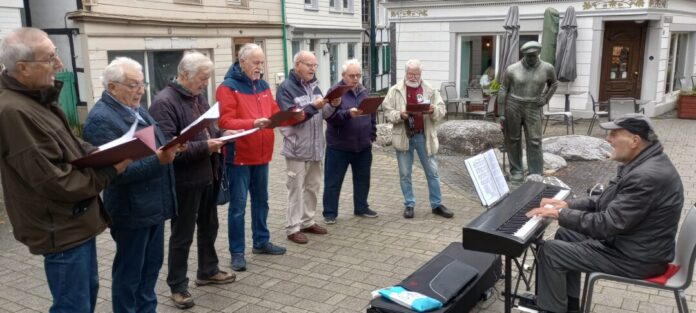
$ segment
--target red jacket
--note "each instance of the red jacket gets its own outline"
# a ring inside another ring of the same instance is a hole
[[[280,111],[267,83],[263,80],[251,81],[241,70],[237,61],[226,74],[224,82],[216,89],[216,98],[220,106],[219,128],[226,130],[247,130],[253,128],[254,121],[259,118],[267,118]],[[271,161],[274,147],[274,129],[266,128],[239,139],[235,143],[235,152],[234,165],[260,165],[267,164]],[[292,119],[280,124],[289,125],[298,121]]]

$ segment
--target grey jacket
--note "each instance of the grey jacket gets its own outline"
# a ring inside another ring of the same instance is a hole
[[[665,264],[673,260],[675,249],[675,237],[684,200],[682,183],[679,174],[663,150],[661,144],[656,141],[644,148],[634,160],[625,165],[619,166],[617,177],[611,180],[604,192],[600,195],[568,202],[571,210],[562,210],[558,223],[563,227],[576,231],[603,242],[606,246],[616,249],[628,258],[649,264]]]
[[[324,115],[329,116],[334,110],[329,111],[330,104],[326,105],[323,110],[317,110],[312,104],[315,100],[323,97],[315,77],[304,86],[300,78],[291,70],[287,80],[284,81],[277,89],[276,101],[281,111],[286,111],[290,109],[297,108],[302,109],[306,115],[304,120],[292,126],[277,127],[284,138],[284,142],[281,154],[287,158],[292,159],[306,161],[321,161],[324,155],[325,143],[323,124]]]

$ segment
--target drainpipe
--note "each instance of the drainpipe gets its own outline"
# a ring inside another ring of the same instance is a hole
[[[370,0],[370,53],[371,71],[370,69],[371,82],[370,86],[372,91],[375,91],[376,87],[376,78],[378,69],[379,59],[378,50],[376,44],[376,7],[378,4],[378,0]]]
[[[281,7],[282,25],[282,29],[283,45],[282,43],[283,50],[283,54],[284,74],[286,78],[288,74],[288,67],[287,36],[286,18],[285,9],[285,0],[281,0]]]

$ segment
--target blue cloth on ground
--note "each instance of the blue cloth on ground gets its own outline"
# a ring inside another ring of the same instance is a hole
[[[444,304],[437,300],[419,293],[407,290],[399,286],[394,286],[392,287],[386,288],[379,290],[380,295],[412,310],[419,312],[425,312],[441,308]]]

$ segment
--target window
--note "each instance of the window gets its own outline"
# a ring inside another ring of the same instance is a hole
[[[674,91],[678,91],[682,89],[688,89],[688,85],[686,85],[686,81],[685,76],[687,76],[685,72],[686,54],[686,50],[688,42],[688,34],[684,33],[672,33],[670,43],[670,49],[668,59],[665,87],[665,92],[669,93]],[[682,86],[683,83],[686,86]]]
[[[342,4],[343,12],[348,13],[352,13],[353,11],[353,0],[341,0],[342,2]]]
[[[355,58],[355,44],[351,43],[348,43],[347,48],[348,59],[352,59]]]
[[[235,7],[246,8],[248,8],[248,1],[250,0],[226,0],[227,5]]]
[[[329,0],[329,11],[336,12],[340,12],[341,10],[341,8],[339,4],[341,0]]]
[[[336,12],[353,13],[353,1],[355,0],[329,0],[329,11],[332,12]]]
[[[380,48],[382,48],[382,74],[386,74],[390,73],[391,65],[391,50],[389,45],[384,45]]]
[[[174,0],[174,3],[179,4],[187,4],[200,5],[202,4],[202,0]]]
[[[298,40],[293,40],[291,43],[291,50],[292,52],[290,57],[293,58],[300,50],[300,41]]]
[[[143,67],[144,80],[149,83],[145,94],[141,99],[141,106],[147,108],[154,98],[155,95],[168,84],[168,82],[177,76],[177,67],[183,55],[184,50],[177,50],[173,51],[107,51],[108,62],[110,62],[117,57],[126,56],[140,63]],[[204,96],[208,96],[208,90],[204,90]]]
[[[318,10],[318,0],[304,0],[305,8],[305,9]]]

